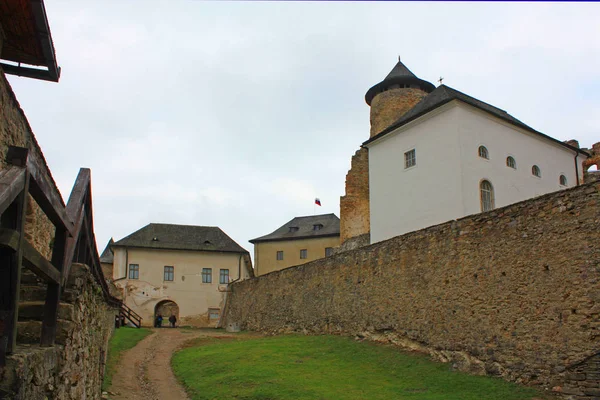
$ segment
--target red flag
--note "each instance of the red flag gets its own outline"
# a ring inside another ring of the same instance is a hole
[[[319,206],[321,206],[321,202],[319,198],[315,198],[315,204]]]

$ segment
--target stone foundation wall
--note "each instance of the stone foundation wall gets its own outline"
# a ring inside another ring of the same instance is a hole
[[[101,288],[93,278],[88,266],[78,264],[73,264],[66,291],[60,306],[57,334],[57,342],[62,343],[53,347],[41,347],[36,344],[19,344],[15,353],[8,358],[7,368],[0,369],[0,397],[17,400],[70,399],[74,400],[89,399],[100,399],[108,341],[114,329],[114,318],[118,310],[107,305],[104,299]],[[20,324],[20,338],[25,339],[28,334],[34,338],[30,342],[39,342],[40,321],[31,321],[27,324]]]
[[[340,243],[343,245],[349,239],[370,233],[370,220],[369,179],[369,171],[368,148],[360,148],[353,156],[351,162],[351,168],[346,176],[345,189],[345,196],[340,197]]]
[[[596,361],[585,361],[597,355],[600,347],[600,182],[594,182],[418,231],[302,265],[233,284],[223,325],[238,325],[243,329],[273,333],[297,331],[316,334],[325,333],[352,335],[391,342],[410,348],[426,351],[439,360],[451,362],[458,368],[476,373],[502,376],[510,380],[573,393],[574,398],[589,399],[584,388],[598,388],[600,381]],[[584,376],[577,365],[586,365]]]
[[[26,118],[1,68],[0,69],[0,168],[6,167],[5,155],[9,145],[29,148],[30,153],[38,155],[44,161],[44,157]],[[51,243],[54,236],[54,227],[30,195],[26,219],[26,237],[38,251],[48,259],[51,255]],[[53,183],[51,172],[47,168],[47,173]]]

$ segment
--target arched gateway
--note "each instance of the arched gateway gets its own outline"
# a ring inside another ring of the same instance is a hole
[[[168,318],[173,314],[179,321],[179,306],[174,301],[170,300],[163,300],[156,304],[154,312],[154,320],[158,315],[162,315],[164,321],[168,321]]]

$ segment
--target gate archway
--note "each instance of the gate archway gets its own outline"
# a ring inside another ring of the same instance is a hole
[[[168,324],[168,320],[171,315],[174,315],[179,322],[179,306],[174,301],[170,300],[163,300],[156,304],[154,312],[154,320],[160,314],[163,318],[163,326]]]

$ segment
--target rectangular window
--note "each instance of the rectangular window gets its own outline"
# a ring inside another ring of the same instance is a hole
[[[220,274],[219,283],[221,284],[225,284],[229,283],[229,269],[220,269]]]
[[[203,268],[202,271],[202,283],[212,283],[212,268]]]
[[[416,165],[416,150],[414,149],[404,153],[405,169],[412,167]]]
[[[306,259],[307,257],[307,249],[304,249],[300,250],[300,259]]]
[[[283,251],[277,251],[276,255],[276,259],[279,260],[283,260]]]
[[[139,265],[137,264],[130,264],[129,267],[129,279],[139,279]]]
[[[172,266],[164,266],[164,281],[173,281],[174,279],[174,267]]]
[[[326,248],[325,249],[325,256],[327,257],[333,255],[333,249],[332,247],[328,247]]]
[[[214,320],[219,319],[220,315],[220,309],[216,308],[209,308],[208,312],[209,316],[209,320]]]

